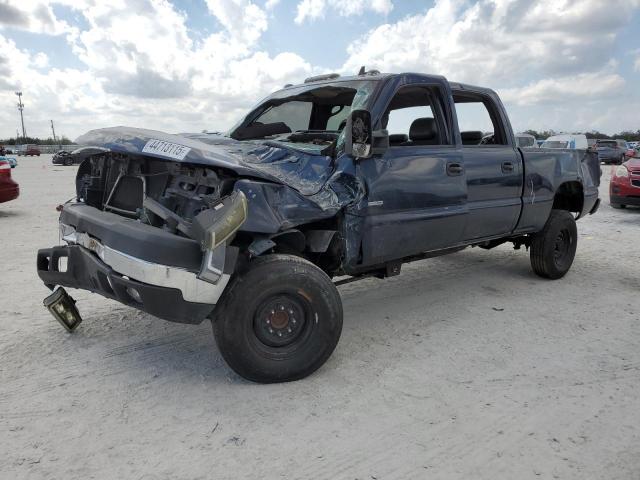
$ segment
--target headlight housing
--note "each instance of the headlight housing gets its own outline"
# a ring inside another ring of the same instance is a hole
[[[619,165],[616,169],[614,175],[616,177],[627,177],[629,176],[629,172],[626,167],[627,166],[621,165]]]
[[[235,191],[212,208],[202,212],[195,217],[192,226],[192,230],[193,238],[199,242],[203,250],[213,250],[218,246],[223,243],[240,228],[246,219],[248,214],[248,202],[243,192],[239,191]]]

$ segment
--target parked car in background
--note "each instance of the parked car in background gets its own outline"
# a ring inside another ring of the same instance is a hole
[[[17,155],[20,156],[39,156],[41,155],[41,151],[37,148],[33,147],[29,147],[24,150],[20,151],[20,150],[17,151]]]
[[[640,158],[633,157],[615,168],[610,183],[610,203],[613,208],[623,208],[629,205],[640,206]]]
[[[640,156],[640,153],[638,149],[631,147],[625,153],[625,157],[630,158],[634,158]]]
[[[98,147],[81,147],[72,152],[60,151],[53,156],[52,161],[53,165],[63,165],[67,166],[80,164],[88,157],[95,154],[105,152],[106,149]]]
[[[517,133],[516,136],[516,142],[518,147],[523,148],[537,148],[538,146],[537,139],[532,135],[524,133]]]
[[[71,158],[71,152],[66,151],[62,150],[54,154],[52,158],[52,163],[55,165],[72,165],[73,163]]]
[[[17,165],[17,159],[13,157],[9,157],[1,155],[0,156],[0,161],[5,161],[9,163],[11,168],[15,168]]]
[[[597,153],[600,161],[607,164],[622,164],[625,160],[625,154],[629,148],[625,140],[618,140],[598,139],[595,146],[595,150]]]
[[[635,141],[633,142],[628,142],[629,146],[634,149],[638,149],[640,146],[640,142]]]
[[[586,136],[583,134],[561,134],[559,135],[555,135],[548,138],[543,142],[540,148],[563,149],[588,149],[588,142]]]
[[[6,202],[14,199],[19,196],[19,185],[11,178],[11,168],[10,163],[4,160],[0,160],[0,203]]]

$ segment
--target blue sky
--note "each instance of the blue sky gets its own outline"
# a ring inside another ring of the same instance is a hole
[[[359,0],[145,0],[100,2],[93,0],[0,0],[0,65],[5,73],[0,80],[0,102],[5,113],[0,119],[0,137],[14,136],[18,121],[14,90],[24,91],[25,121],[29,135],[48,135],[48,120],[53,119],[62,133],[74,138],[89,129],[122,124],[173,131],[223,130],[261,97],[286,83],[298,83],[307,76],[328,71],[353,74],[362,64],[385,71],[416,71],[443,74],[451,79],[488,86],[501,93],[517,131],[528,128],[572,131],[598,129],[610,133],[626,129],[640,129],[640,0],[439,0],[435,1]]]

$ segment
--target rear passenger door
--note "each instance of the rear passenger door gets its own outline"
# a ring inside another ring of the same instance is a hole
[[[515,229],[521,210],[521,200],[523,176],[522,156],[513,142],[513,137],[502,109],[497,106],[498,99],[485,92],[476,92],[466,89],[453,91],[454,102],[462,141],[462,148],[466,175],[468,216],[463,238],[466,241],[508,234]]]
[[[367,266],[456,245],[461,241],[465,223],[466,203],[466,186],[463,161],[460,150],[456,149],[450,129],[452,115],[445,85],[419,83],[402,86],[394,91],[382,113],[377,128],[387,129],[390,134],[390,146],[383,155],[375,155],[358,163],[359,177],[365,181],[368,196],[362,235],[362,261]]]

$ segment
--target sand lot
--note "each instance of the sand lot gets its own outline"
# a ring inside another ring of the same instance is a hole
[[[193,326],[168,323],[88,292],[71,291],[85,320],[75,334],[67,334],[41,305],[48,291],[35,275],[35,250],[58,244],[56,205],[74,196],[75,167],[53,167],[48,156],[22,159],[12,175],[21,185],[20,199],[0,206],[0,479],[450,479],[639,479],[640,467],[640,209],[612,210],[607,203],[609,167],[603,167],[602,208],[596,215],[580,220],[578,253],[572,271],[561,281],[545,281],[532,274],[527,253],[503,246],[490,251],[471,249],[446,257],[405,265],[402,275],[386,280],[366,280],[340,287],[346,317],[342,338],[331,360],[312,377],[294,383],[264,386],[243,381],[226,366],[215,347],[209,322]]]

